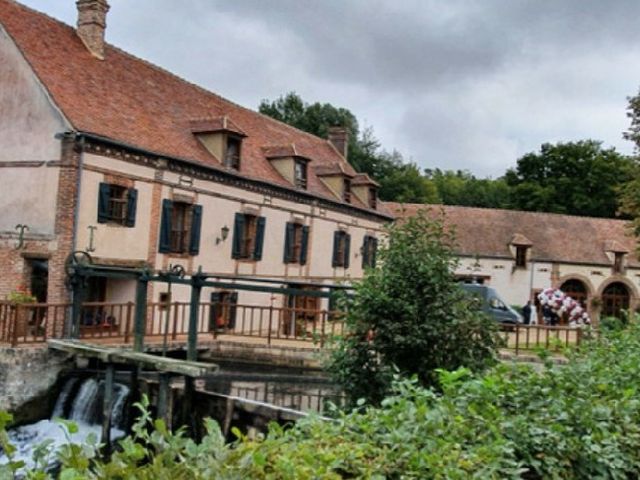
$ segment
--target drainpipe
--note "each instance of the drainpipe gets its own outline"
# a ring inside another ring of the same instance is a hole
[[[532,260],[530,263],[531,265],[530,284],[529,293],[530,297],[533,301],[532,296],[534,280],[535,262],[535,261]]]
[[[79,221],[80,202],[81,194],[82,178],[84,155],[85,137],[76,133],[74,140],[80,139],[79,143],[80,149],[78,167],[78,174],[76,184],[76,201],[73,224],[72,243],[72,251],[76,251],[77,247],[77,237]]]

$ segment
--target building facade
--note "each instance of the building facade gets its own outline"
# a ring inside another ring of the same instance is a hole
[[[595,321],[604,316],[619,316],[623,310],[635,310],[639,307],[640,265],[637,254],[637,241],[630,231],[628,223],[621,220],[572,216],[546,213],[452,206],[403,204],[391,203],[386,206],[401,218],[415,215],[422,210],[428,215],[442,219],[446,227],[453,229],[455,236],[455,250],[459,263],[454,274],[462,281],[486,284],[494,287],[505,301],[512,305],[523,305],[528,299],[537,302],[537,294],[545,288],[559,288],[583,305]]]
[[[72,251],[88,252],[96,265],[166,270],[172,265],[181,265],[188,275],[199,269],[230,276],[278,279],[293,285],[334,283],[359,278],[375,256],[373,251],[383,225],[393,219],[377,201],[377,186],[367,175],[356,173],[346,160],[348,139],[343,128],[331,129],[328,141],[303,132],[235,104],[104,42],[108,4],[103,0],[78,0],[78,27],[73,28],[11,0],[0,0],[0,237],[0,300],[23,285],[31,289],[41,302],[68,302],[65,263]],[[135,299],[135,280],[93,279],[88,287],[88,301],[127,302]],[[203,298],[225,295],[244,303],[259,302],[248,292],[225,292],[209,289]],[[167,301],[166,287],[149,286],[149,301]],[[188,301],[188,288],[174,286],[171,300]]]

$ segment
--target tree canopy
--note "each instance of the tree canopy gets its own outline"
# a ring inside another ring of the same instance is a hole
[[[416,376],[423,385],[432,385],[436,379],[436,369],[454,369],[464,366],[477,371],[493,363],[499,342],[496,322],[479,311],[478,306],[459,286],[453,276],[455,264],[452,248],[454,239],[439,220],[429,218],[424,212],[389,228],[386,243],[379,251],[379,266],[366,272],[364,279],[355,285],[355,291],[349,302],[345,319],[346,333],[332,351],[329,369],[333,377],[343,388],[352,401],[363,398],[375,404],[388,394],[395,368],[403,376]]]
[[[627,215],[634,215],[634,211],[640,212],[640,201],[635,211],[633,196],[637,190],[631,183],[638,173],[637,161],[619,153],[613,148],[604,148],[601,142],[589,139],[575,142],[544,143],[539,152],[531,152],[517,160],[517,165],[498,178],[479,178],[464,170],[421,169],[415,162],[407,161],[399,151],[383,149],[370,127],[361,129],[356,117],[350,110],[325,103],[307,103],[298,95],[292,92],[280,97],[274,101],[263,100],[259,107],[260,112],[325,139],[330,126],[344,126],[350,134],[348,160],[358,172],[367,173],[380,184],[379,196],[382,200],[412,203],[438,203],[453,205],[538,211],[600,217],[615,217],[621,212]],[[640,96],[629,98],[628,116],[632,119],[631,126],[625,137],[635,142],[640,152]]]

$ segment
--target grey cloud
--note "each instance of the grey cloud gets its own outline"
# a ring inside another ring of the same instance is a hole
[[[396,148],[425,167],[466,168],[477,174],[498,176],[522,154],[537,149],[542,142],[596,137],[627,152],[632,148],[620,139],[626,126],[625,97],[635,93],[640,82],[640,45],[637,39],[637,20],[640,16],[640,2],[634,0],[603,1],[599,0],[269,0],[112,0],[107,36],[111,42],[244,105],[255,108],[260,100],[295,90],[309,101],[325,101],[349,108],[366,124],[370,125],[388,150]],[[22,0],[69,23],[75,22],[74,0]]]

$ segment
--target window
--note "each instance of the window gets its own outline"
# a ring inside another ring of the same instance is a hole
[[[170,247],[172,252],[181,253],[186,253],[189,239],[190,237],[191,215],[192,205],[180,202],[175,202],[173,205],[170,238]]]
[[[286,296],[286,307],[283,311],[282,320],[282,329],[284,334],[288,336],[300,336],[305,335],[307,329],[307,325],[311,324],[312,331],[319,318],[319,297],[313,296],[307,296],[303,294],[296,294]],[[317,288],[303,286],[292,284],[289,288],[311,291],[317,291]]]
[[[516,268],[526,268],[527,258],[527,249],[529,249],[525,246],[516,246],[516,255],[515,264]]]
[[[376,257],[378,240],[372,236],[366,235],[363,241],[362,252],[362,268],[371,268],[375,267],[376,263]]]
[[[303,189],[307,189],[307,162],[296,158],[294,165],[294,182],[296,187]]]
[[[163,202],[161,221],[161,227],[159,243],[159,253],[172,253],[197,255],[199,251],[202,216],[202,206],[181,202],[176,202],[166,199]]]
[[[265,217],[261,217],[251,214],[237,213],[235,218],[234,229],[234,235],[232,249],[232,258],[238,259],[261,260],[263,248],[266,221]]]
[[[347,203],[351,203],[351,180],[347,178],[344,179],[343,194],[343,200]]]
[[[614,258],[613,273],[620,274],[624,273],[624,253],[622,252],[616,252],[614,253],[615,257]]]
[[[369,206],[372,210],[377,208],[377,189],[373,187],[372,187],[370,188],[369,189],[369,199],[368,197],[369,202]]]
[[[335,267],[342,267],[346,269],[349,267],[350,248],[350,236],[346,231],[339,230],[334,233],[334,242],[332,266]]]
[[[210,327],[210,331],[216,330],[233,329],[235,326],[238,298],[238,293],[230,291],[221,291],[211,293],[210,317],[209,321]]]
[[[118,185],[106,183],[100,183],[99,187],[98,208],[98,223],[112,223],[129,227],[133,227],[135,222],[137,199],[137,190],[132,188],[128,188]]]
[[[241,147],[241,139],[237,137],[228,135],[226,138],[226,146],[224,160],[224,166],[238,170],[240,169]]]
[[[286,224],[285,234],[284,263],[298,263],[302,265],[306,264],[308,244],[309,227],[296,223],[290,222]]]

